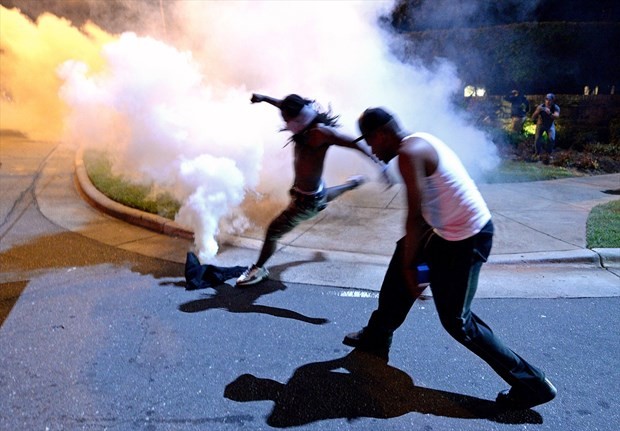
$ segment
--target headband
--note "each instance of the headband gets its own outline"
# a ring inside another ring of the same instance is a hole
[[[308,105],[304,105],[297,116],[286,123],[285,130],[290,130],[293,134],[297,134],[304,130],[316,117],[318,114],[313,108]]]

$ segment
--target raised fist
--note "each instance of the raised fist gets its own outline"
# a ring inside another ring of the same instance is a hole
[[[253,93],[251,99],[251,103],[259,103],[264,101],[265,100],[265,96],[259,94]]]

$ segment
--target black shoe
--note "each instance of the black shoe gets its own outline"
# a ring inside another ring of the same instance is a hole
[[[362,329],[362,330],[348,334],[344,337],[343,342],[344,345],[350,346],[365,352],[373,354],[386,360],[387,362],[389,355],[389,351],[392,340],[392,335],[383,335],[372,332],[365,328]]]
[[[531,390],[514,387],[509,390],[504,390],[497,395],[496,402],[500,407],[507,409],[514,409],[518,410],[523,409],[527,409],[553,400],[557,394],[557,390],[549,380],[546,377],[535,393]]]

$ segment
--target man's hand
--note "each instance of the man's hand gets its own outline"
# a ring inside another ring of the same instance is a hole
[[[251,103],[259,103],[265,101],[265,96],[259,94],[253,93],[251,99]]]
[[[396,184],[396,183],[389,174],[388,171],[388,165],[382,162],[380,162],[381,169],[380,174],[381,181],[387,186],[386,190]]]
[[[430,284],[428,283],[418,283],[417,276],[417,272],[410,270],[405,269],[404,272],[407,288],[412,298],[415,300],[421,295]]]

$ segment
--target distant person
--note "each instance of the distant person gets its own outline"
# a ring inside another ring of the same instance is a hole
[[[490,212],[478,189],[455,153],[440,139],[428,133],[410,134],[403,130],[393,116],[381,108],[366,109],[359,119],[359,128],[364,138],[378,158],[386,163],[398,156],[398,166],[405,186],[408,206],[404,237],[398,241],[379,293],[378,307],[372,314],[366,327],[345,337],[343,343],[387,359],[394,331],[401,326],[414,302],[423,290],[418,285],[418,264],[425,261],[430,269],[430,287],[440,321],[450,335],[490,365],[497,374],[511,385],[510,389],[499,393],[495,402],[506,408],[527,408],[553,400],[557,392],[544,373],[507,347],[471,309],[481,267],[490,254],[494,229]]]
[[[560,108],[555,102],[557,97],[552,93],[547,94],[543,103],[537,106],[532,116],[532,120],[536,122],[535,143],[535,158],[542,158],[543,162],[548,163],[552,155],[555,145],[556,136],[555,121],[560,116]],[[545,146],[543,137],[544,132],[547,136],[547,142]]]
[[[511,107],[511,128],[513,132],[521,133],[528,111],[529,113],[530,106],[529,102],[525,96],[520,94],[518,90],[514,89],[510,94],[505,96],[503,99],[510,103]]]
[[[327,150],[333,145],[355,149],[367,156],[373,158],[369,151],[351,137],[345,136],[337,131],[337,117],[331,115],[330,111],[324,112],[317,109],[312,101],[292,93],[281,100],[258,94],[252,94],[251,103],[265,102],[279,108],[287,130],[293,133],[292,138],[294,145],[294,180],[290,193],[291,199],[289,204],[280,215],[275,218],[268,227],[263,245],[257,261],[246,270],[236,281],[236,286],[248,286],[262,281],[267,278],[269,273],[265,266],[266,262],[276,251],[277,241],[301,223],[314,217],[326,207],[328,203],[342,194],[363,184],[365,180],[363,176],[352,176],[345,184],[327,188],[322,178]]]

